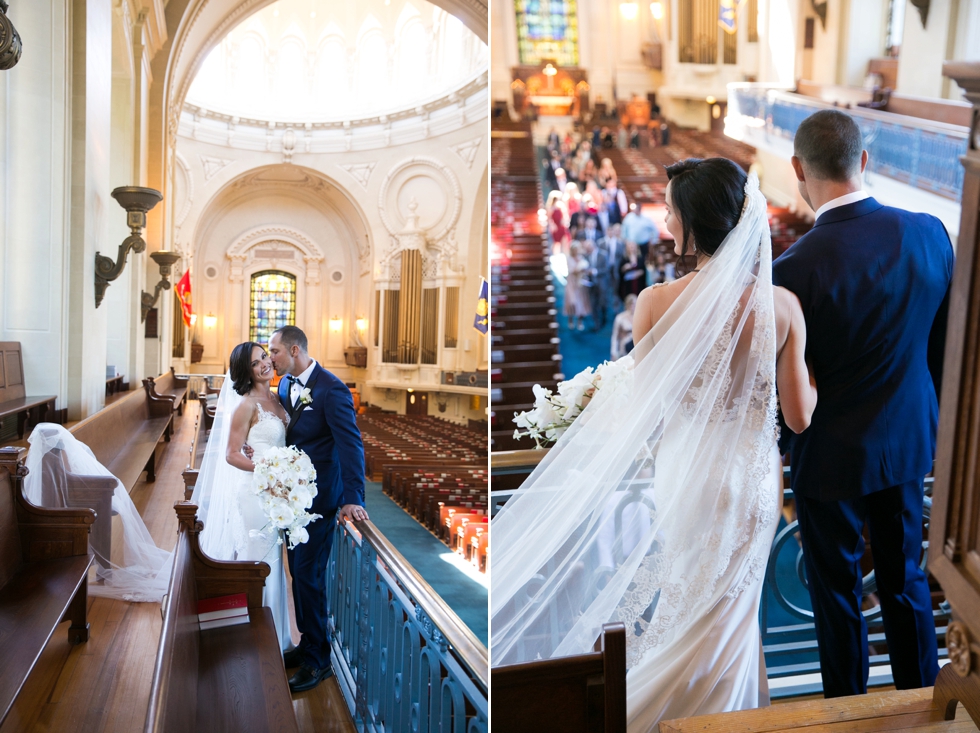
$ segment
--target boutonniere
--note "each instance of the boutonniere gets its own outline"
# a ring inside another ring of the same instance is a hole
[[[304,407],[308,406],[312,404],[313,400],[310,388],[306,387],[300,393],[298,401],[300,405]]]

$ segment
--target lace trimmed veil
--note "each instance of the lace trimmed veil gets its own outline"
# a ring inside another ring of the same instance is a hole
[[[771,248],[765,201],[754,173],[749,175],[741,220],[655,327],[636,346],[632,378],[614,389],[601,390],[492,522],[494,549],[491,576],[491,656],[494,666],[590,652],[605,622],[623,621],[627,628],[628,668],[680,636],[726,596],[734,597],[764,574],[770,536],[766,532],[779,509],[771,485],[773,448],[776,435],[775,344]]]

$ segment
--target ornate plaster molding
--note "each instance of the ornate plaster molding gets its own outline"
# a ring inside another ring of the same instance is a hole
[[[462,210],[463,197],[460,183],[456,175],[449,166],[434,158],[426,156],[416,156],[404,160],[389,171],[382,184],[379,196],[379,214],[388,232],[393,236],[397,236],[401,232],[388,209],[388,196],[391,185],[400,174],[407,169],[420,166],[432,169],[449,184],[450,202],[451,212],[446,223],[442,228],[427,235],[427,240],[436,243],[442,242],[453,232]]]

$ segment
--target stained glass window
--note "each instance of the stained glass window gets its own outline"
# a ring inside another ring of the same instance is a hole
[[[250,320],[250,340],[266,345],[274,330],[286,325],[295,325],[296,299],[296,278],[288,273],[270,270],[256,273],[251,279]]]
[[[559,66],[578,66],[578,43],[577,0],[515,0],[515,4],[520,62],[527,65],[538,65],[552,60]]]

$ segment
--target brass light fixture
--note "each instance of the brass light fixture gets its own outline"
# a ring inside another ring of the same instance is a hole
[[[130,250],[138,254],[145,250],[147,244],[140,235],[146,224],[146,213],[157,205],[163,198],[161,193],[155,189],[132,186],[116,188],[111,194],[127,212],[127,224],[132,232],[119,246],[116,261],[97,252],[95,256],[95,286],[96,308],[100,307],[107,285],[112,281],[118,278],[125,266],[127,257]],[[169,287],[169,282],[165,287]]]
[[[22,51],[22,40],[11,22],[6,16],[8,5],[4,0],[0,0],[0,70],[8,70],[13,68],[20,59]]]
[[[161,250],[150,254],[150,257],[158,264],[162,278],[157,284],[152,294],[143,291],[141,295],[141,321],[145,321],[146,316],[156,303],[161,290],[170,289],[171,287],[170,278],[173,264],[179,260],[181,255],[172,251]]]

